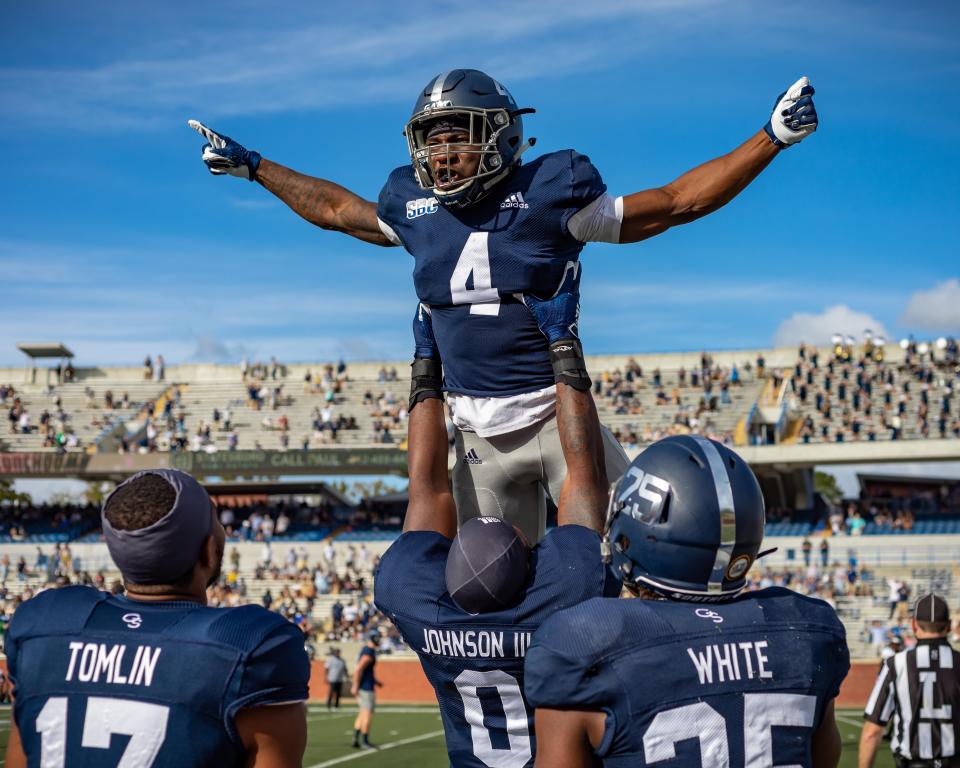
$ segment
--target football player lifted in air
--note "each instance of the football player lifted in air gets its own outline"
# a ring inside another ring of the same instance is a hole
[[[622,196],[611,195],[589,158],[570,149],[548,153],[521,164],[521,157],[536,140],[524,140],[523,115],[535,110],[520,107],[502,84],[478,70],[456,69],[436,75],[419,94],[405,131],[411,162],[392,171],[375,204],[334,183],[291,170],[194,121],[189,123],[208,140],[201,154],[211,173],[256,180],[307,221],[382,246],[403,246],[414,258],[413,278],[418,298],[431,312],[444,370],[423,363],[413,374],[442,381],[457,434],[453,485],[460,522],[475,516],[498,516],[518,525],[532,541],[543,535],[546,510],[544,491],[556,502],[566,473],[555,418],[557,381],[579,389],[590,386],[574,324],[558,338],[545,338],[517,295],[553,296],[570,270],[579,286],[579,254],[586,242],[633,243],[716,211],[736,196],[785,148],[797,143],[818,128],[812,86],[802,77],[777,99],[767,124],[733,151],[694,168],[665,186]],[[610,432],[603,430],[607,476],[620,477],[628,461]]]
[[[747,571],[757,558],[764,530],[764,506],[759,485],[748,465],[723,445],[699,436],[676,436],[655,442],[638,456],[611,492],[604,545],[627,589],[640,599],[593,599],[554,615],[538,629],[525,660],[525,693],[535,709],[538,738],[537,766],[568,768],[674,765],[734,768],[782,765],[835,768],[842,748],[834,717],[834,700],[850,665],[843,626],[829,604],[779,587],[741,595]]]
[[[105,501],[102,512],[103,533],[111,556],[123,576],[127,596],[115,596],[82,585],[48,590],[20,605],[11,623],[6,643],[7,663],[15,685],[15,706],[5,763],[9,768],[30,766],[110,768],[120,765],[160,768],[206,768],[213,765],[251,768],[300,768],[307,737],[305,706],[310,670],[301,631],[293,624],[257,605],[217,610],[206,606],[206,588],[219,578],[225,535],[207,491],[187,473],[164,469],[141,472],[124,481]]]
[[[518,529],[498,518],[481,517],[468,520],[457,533],[456,511],[447,471],[448,442],[439,387],[414,406],[410,418],[409,504],[401,537],[385,552],[375,578],[375,605],[394,622],[411,648],[416,650],[439,701],[450,762],[459,768],[522,768],[532,766],[536,748],[532,712],[523,698],[523,657],[533,631],[552,613],[592,597],[619,594],[620,582],[602,558],[600,533],[606,502],[606,488],[597,480],[603,476],[600,428],[591,394],[562,383],[557,384],[558,431],[569,469],[560,496],[558,525],[531,549]],[[418,311],[414,321],[418,356],[436,357],[428,315]]]

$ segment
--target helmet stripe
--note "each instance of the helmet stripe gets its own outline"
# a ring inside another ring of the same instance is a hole
[[[433,102],[441,100],[446,78],[450,73],[450,71],[439,74],[433,84],[430,100]]]
[[[736,518],[733,491],[720,453],[710,440],[698,435],[692,435],[703,450],[714,480],[720,514],[720,539],[713,568],[708,585],[708,592],[720,592],[736,541]]]

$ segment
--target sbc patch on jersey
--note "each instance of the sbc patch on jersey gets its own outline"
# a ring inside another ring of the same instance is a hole
[[[434,197],[428,198],[421,198],[414,200],[406,201],[406,219],[414,219],[424,215],[435,213],[438,209],[438,200]]]

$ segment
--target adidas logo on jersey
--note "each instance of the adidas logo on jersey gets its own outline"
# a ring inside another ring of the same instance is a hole
[[[476,450],[471,448],[464,456],[463,459],[466,464],[479,465],[483,463],[481,458],[477,454]]]
[[[500,205],[500,209],[508,209],[512,208],[523,209],[529,209],[530,206],[524,200],[522,195],[519,191],[510,194]]]
[[[412,219],[434,213],[438,210],[438,200],[434,197],[422,198],[406,202],[406,219]]]

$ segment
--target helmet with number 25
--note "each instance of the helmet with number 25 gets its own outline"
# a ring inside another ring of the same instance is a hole
[[[479,200],[516,167],[523,152],[536,142],[534,138],[524,145],[522,115],[535,112],[528,108],[520,109],[511,95],[500,83],[479,70],[457,69],[436,75],[420,93],[404,131],[417,181],[423,189],[432,191],[438,202],[448,206],[465,206]]]
[[[671,436],[654,443],[637,456],[611,491],[604,545],[618,573],[628,587],[643,588],[675,600],[717,602],[734,598],[746,585],[746,573],[757,558],[764,534],[765,510],[760,486],[748,464],[725,445],[698,435]]]

